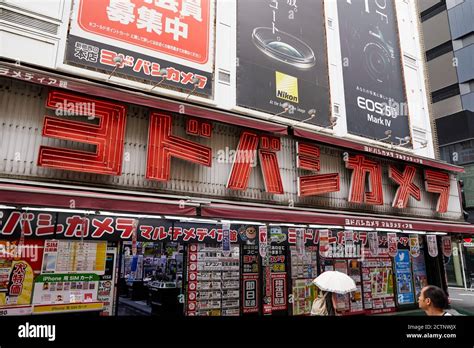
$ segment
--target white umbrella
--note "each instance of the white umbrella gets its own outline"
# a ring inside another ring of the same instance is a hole
[[[340,294],[346,294],[357,290],[354,280],[347,275],[343,273],[336,271],[325,271],[312,281],[320,289],[324,291],[332,292]]]

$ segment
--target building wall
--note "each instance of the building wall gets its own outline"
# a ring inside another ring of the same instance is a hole
[[[0,6],[17,15],[8,17],[0,26],[4,37],[2,49],[3,56],[23,62],[56,69],[84,77],[104,81],[105,74],[96,71],[83,69],[63,64],[66,39],[70,14],[73,6],[73,0],[48,0],[48,6],[39,6],[36,2],[7,1]],[[423,53],[421,48],[415,4],[409,0],[396,1],[396,6],[407,95],[410,112],[410,126],[416,154],[434,158],[433,139],[429,116],[429,109],[426,94],[425,78],[423,66]],[[232,110],[258,118],[269,119],[272,115],[236,106],[236,1],[225,1],[217,0],[216,5],[216,17],[214,98],[207,98],[191,95],[188,100],[194,102],[227,110]],[[334,130],[305,124],[299,126],[373,143],[377,142],[348,134],[346,127],[339,34],[338,29],[337,1],[325,1],[326,30],[327,34],[331,99],[330,105],[334,115],[340,118]],[[107,82],[118,85],[127,86],[141,90],[149,90],[151,85],[115,76]],[[181,99],[186,98],[186,93],[156,87],[150,94],[166,96]],[[17,19],[20,13],[39,19],[44,27],[47,23],[51,28],[49,33],[45,28],[37,29],[40,24],[23,26],[24,20]],[[291,125],[287,119],[275,117],[273,120]],[[426,148],[419,145],[427,140]],[[387,144],[378,142],[382,146]]]
[[[393,208],[391,204],[398,186],[388,178],[388,165],[393,165],[399,170],[403,170],[403,165],[394,161],[373,157],[368,157],[382,164],[382,179],[384,204],[375,206],[348,202],[351,176],[352,171],[345,168],[344,153],[355,155],[349,150],[343,150],[320,145],[321,174],[332,173],[340,173],[340,191],[317,196],[299,197],[297,190],[297,178],[309,172],[296,169],[296,138],[286,136],[281,138],[282,148],[277,154],[284,190],[283,194],[272,194],[265,192],[260,166],[256,165],[251,172],[248,189],[239,191],[227,188],[227,182],[232,168],[233,160],[225,154],[237,148],[242,128],[230,125],[214,123],[212,139],[195,139],[185,134],[185,117],[176,114],[173,120],[173,134],[195,141],[212,148],[212,167],[207,167],[172,158],[171,179],[165,182],[152,181],[145,178],[147,151],[149,109],[132,105],[128,105],[122,174],[118,176],[89,174],[41,167],[37,165],[38,155],[40,145],[69,148],[93,152],[94,146],[61,140],[42,136],[44,114],[54,116],[54,111],[45,108],[45,101],[48,92],[46,88],[11,79],[1,78],[0,83],[1,104],[6,106],[0,110],[0,176],[17,179],[34,180],[146,191],[179,195],[201,196],[238,201],[241,200],[280,205],[355,211],[384,214],[426,217],[456,220],[460,219],[460,207],[457,184],[452,175],[448,212],[441,214],[435,212],[438,195],[426,192],[422,176],[422,167],[418,169],[414,182],[422,191],[421,202],[410,198],[408,207],[403,209]],[[81,120],[76,115],[73,120]]]

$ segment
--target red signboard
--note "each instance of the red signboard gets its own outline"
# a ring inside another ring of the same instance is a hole
[[[78,10],[77,21],[80,28],[86,32],[156,52],[160,52],[172,56],[200,64],[206,64],[209,59],[209,40],[211,9],[211,0],[80,0]]]

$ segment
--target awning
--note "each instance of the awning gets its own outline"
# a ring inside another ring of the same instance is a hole
[[[82,79],[70,77],[49,72],[45,69],[41,70],[20,66],[5,62],[0,62],[0,76],[5,76],[31,83],[43,85],[48,87],[61,88],[76,92],[99,97],[148,107],[176,113],[181,113],[184,105],[184,113],[187,115],[259,130],[282,135],[286,135],[288,127],[284,125],[281,125],[233,113],[215,110],[215,109],[197,106],[180,101],[175,101],[168,99],[161,98],[157,96],[120,88],[105,85]]]
[[[383,217],[350,215],[350,213],[337,214],[299,210],[272,208],[225,204],[212,203],[201,208],[201,216],[206,217],[241,220],[246,220],[304,224],[332,225],[356,227],[364,227],[385,228],[405,230],[437,232],[465,233],[474,234],[474,225],[463,223],[416,219],[411,220],[394,217],[387,218]]]
[[[416,156],[409,153],[405,153],[391,149],[384,148],[338,137],[313,132],[294,127],[294,135],[301,138],[313,140],[333,146],[364,152],[373,155],[393,159],[414,164],[418,164],[434,168],[460,173],[464,172],[464,168],[462,167],[420,156]]]
[[[196,216],[196,207],[192,204],[177,200],[170,200],[139,196],[120,194],[113,194],[88,191],[53,188],[10,184],[0,184],[0,203],[16,206],[33,207],[37,206],[44,207],[52,207],[56,208],[115,211],[139,213],[160,214],[187,216]]]

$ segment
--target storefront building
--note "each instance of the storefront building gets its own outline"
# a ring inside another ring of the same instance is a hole
[[[337,270],[348,274],[356,281],[359,291],[338,298],[338,310],[345,314],[370,314],[415,308],[419,291],[426,283],[447,287],[443,258],[453,255],[452,239],[466,238],[474,232],[472,226],[462,222],[458,186],[452,174],[462,169],[442,162],[319,135],[295,127],[289,136],[287,129],[244,117],[238,126],[227,121],[226,114],[190,107],[185,114],[172,112],[179,104],[149,100],[144,104],[131,103],[132,94],[52,75],[47,78],[67,83],[68,89],[42,86],[36,71],[3,64],[1,89],[8,106],[2,110],[2,170],[0,191],[1,217],[0,239],[3,245],[1,294],[2,308],[7,314],[51,313],[87,310],[108,315],[117,313],[119,294],[126,292],[131,300],[159,304],[165,300],[167,310],[157,309],[151,313],[166,315],[308,315],[316,291],[311,281],[324,270]],[[66,108],[69,101],[95,106],[95,124],[87,121],[88,116]],[[26,73],[32,75],[32,82],[21,79]]]

